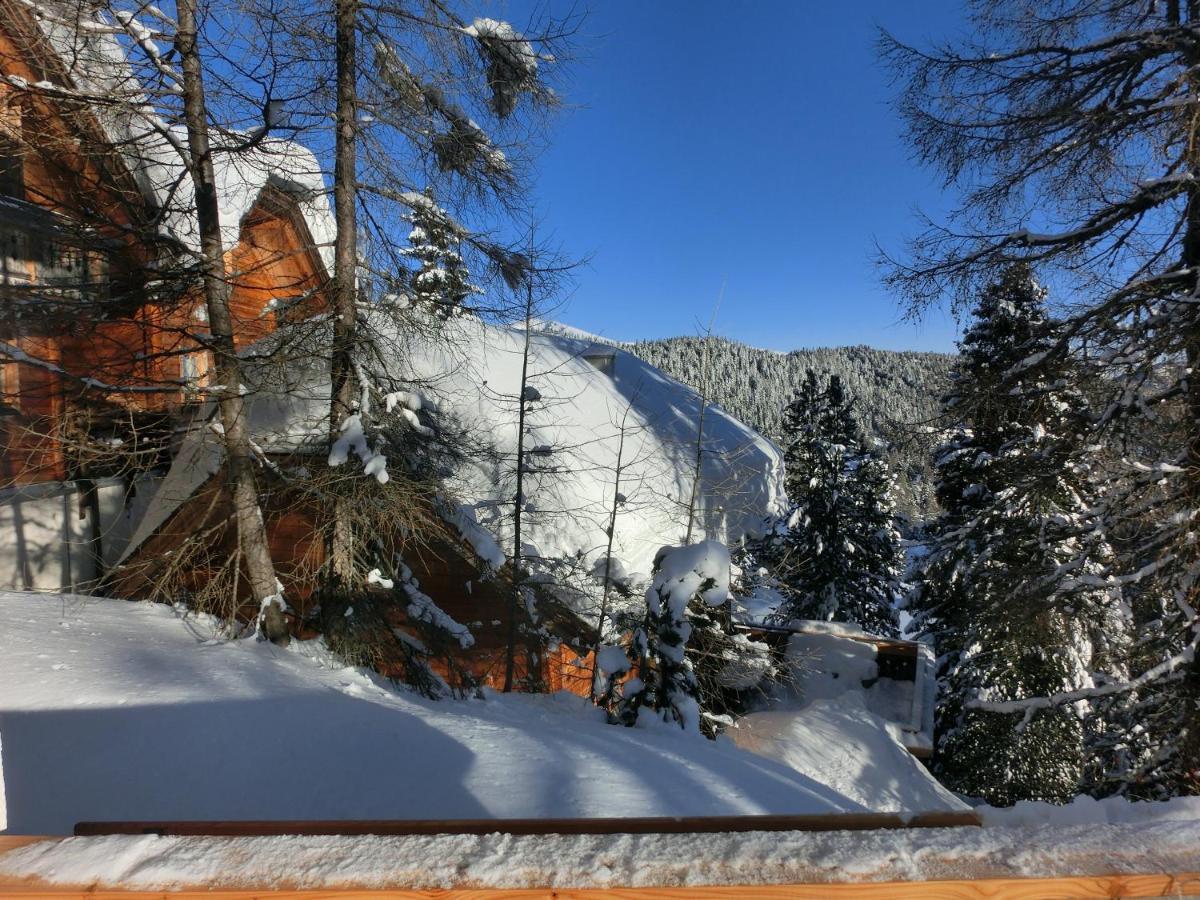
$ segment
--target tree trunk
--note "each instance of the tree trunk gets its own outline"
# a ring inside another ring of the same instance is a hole
[[[334,178],[334,201],[336,225],[332,311],[330,439],[336,440],[346,419],[353,411],[355,388],[352,361],[356,341],[357,203],[357,146],[356,47],[358,7],[357,0],[336,0],[336,124]],[[335,496],[330,544],[330,564],[334,581],[344,588],[353,580],[353,544],[346,499]]]
[[[179,21],[176,41],[183,77],[184,108],[190,157],[188,164],[195,188],[196,210],[200,236],[204,291],[217,381],[224,386],[218,402],[227,456],[227,478],[231,491],[239,542],[254,599],[261,605],[260,623],[267,637],[275,643],[286,644],[289,638],[280,588],[276,578],[254,476],[254,464],[244,401],[241,395],[241,368],[235,345],[212,159],[209,142],[202,62],[197,37],[195,0],[179,0],[177,7]]]
[[[508,629],[506,645],[506,665],[503,692],[511,692],[514,680],[518,603],[523,577],[521,536],[525,465],[524,446],[526,410],[527,401],[525,395],[527,385],[533,303],[533,288],[531,279],[527,285],[524,327],[525,325],[521,377],[519,388],[518,431],[515,498],[514,503],[514,545],[512,563],[514,586],[510,596]]]
[[[632,406],[631,400],[622,419],[619,435],[619,442],[615,467],[614,484],[607,532],[606,553],[602,581],[602,598],[597,622],[589,696],[594,701],[599,652],[603,642],[603,626],[607,616],[609,595],[612,581],[611,574],[612,553],[615,536],[615,525],[621,501],[620,487],[623,470],[624,451],[626,435],[626,423],[629,411]]]
[[[701,364],[701,384],[699,394],[699,407],[693,476],[687,512],[688,520],[684,545],[691,545],[693,538],[697,506],[701,498],[700,492],[702,476],[704,425],[709,400],[709,368],[713,331],[717,314],[721,305],[727,282],[723,280],[720,292],[707,328],[702,339]]]

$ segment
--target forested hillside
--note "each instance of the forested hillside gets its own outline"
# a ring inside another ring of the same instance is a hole
[[[863,346],[795,350],[786,354],[752,347],[725,338],[677,337],[622,345],[643,359],[696,389],[701,387],[705,342],[709,340],[708,387],[711,400],[773,440],[782,441],[783,410],[798,392],[808,369],[839,376],[856,401],[854,416],[864,431],[887,442],[897,477],[897,497],[902,513],[920,515],[928,505],[925,477],[931,439],[926,426],[936,424],[939,397],[944,393],[945,379],[954,356],[939,353],[886,351]]]

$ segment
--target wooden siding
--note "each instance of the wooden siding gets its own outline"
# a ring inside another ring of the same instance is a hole
[[[70,466],[58,437],[74,410],[100,408],[169,414],[190,398],[179,384],[186,374],[205,385],[212,360],[192,336],[206,332],[198,284],[169,301],[149,302],[140,286],[148,277],[147,263],[163,255],[155,228],[146,227],[152,212],[117,149],[110,147],[88,109],[49,100],[0,81],[0,125],[22,145],[24,197],[16,200],[64,225],[56,227],[78,242],[85,231],[88,259],[98,259],[92,245],[103,247],[102,260],[85,264],[105,273],[103,288],[110,290],[104,322],[60,315],[43,322],[27,318],[18,323],[0,314],[0,339],[15,345],[31,357],[62,367],[62,375],[35,365],[0,361],[0,399],[6,414],[1,433],[7,470],[0,475],[6,483],[27,483],[68,478]],[[324,309],[325,268],[293,198],[272,186],[263,190],[240,224],[239,242],[225,254],[238,347],[245,346],[273,330],[279,321],[272,302],[306,317]],[[46,80],[63,84],[67,78],[24,5],[16,0],[0,0],[0,73],[34,83]],[[0,285],[6,299],[45,288],[38,263],[31,257]],[[142,391],[133,393],[84,387],[82,378]]]
[[[511,584],[506,571],[499,574],[486,572],[471,547],[430,509],[425,518],[432,526],[419,543],[405,544],[400,534],[382,536],[410,567],[423,590],[451,617],[470,628],[475,644],[444,659],[431,658],[432,669],[453,682],[452,667],[458,667],[485,687],[502,688],[505,670]],[[206,549],[181,568],[177,585],[181,591],[198,592],[216,573],[224,561],[234,557],[236,536],[231,526],[232,508],[219,473],[196,491],[105,582],[114,596],[136,598],[148,596],[152,585],[181,560],[180,549],[192,536],[205,535]],[[318,523],[319,510],[310,505],[299,504],[273,490],[265,473],[263,479],[264,512],[272,555],[291,610],[288,617],[293,634],[303,638],[316,635],[305,624],[315,605],[316,572],[325,559]],[[580,649],[592,635],[574,615],[546,599],[539,603],[540,622],[557,638],[548,647],[522,642],[517,653],[515,676],[518,686],[567,691],[586,697],[589,693],[592,655]],[[239,582],[237,615],[246,622],[258,612],[244,577]],[[392,623],[396,628],[412,630],[403,612],[397,607]],[[380,666],[383,675],[401,675],[401,670]],[[519,608],[520,623],[526,622],[525,612]]]

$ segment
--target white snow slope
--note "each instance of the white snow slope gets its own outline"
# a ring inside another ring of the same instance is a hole
[[[721,740],[714,743],[665,725],[631,729],[609,725],[586,700],[564,694],[545,696],[489,694],[486,700],[432,702],[374,680],[361,671],[322,664],[318,644],[296,642],[286,651],[253,640],[213,641],[214,621],[157,605],[71,596],[0,593],[0,771],[8,833],[65,834],[79,821],[158,819],[312,819],[669,816],[938,810],[962,807],[927,790],[928,805],[902,806],[893,791],[869,803],[835,772],[815,778]],[[899,767],[886,774],[896,781],[931,778],[917,767]]]
[[[695,392],[629,353],[604,345],[615,357],[612,375],[600,372],[583,357],[596,344],[565,335],[534,332],[528,382],[541,398],[529,404],[525,448],[540,448],[533,465],[558,471],[527,478],[523,541],[530,556],[595,561],[604,549],[623,419],[625,426],[621,494],[625,497],[616,520],[614,554],[623,572],[647,574],[659,547],[681,542],[687,529],[686,505],[692,488],[699,399]],[[436,342],[400,331],[381,316],[372,316],[377,345],[388,349],[382,360],[360,360],[377,385],[403,387],[407,396],[418,395],[424,410],[436,410],[433,420],[468,428],[474,440],[499,452],[499,463],[478,453],[456,475],[451,487],[467,509],[511,554],[511,512],[523,330],[485,324],[470,316],[453,319],[444,326],[445,339]],[[775,445],[716,406],[708,406],[705,419],[696,537],[730,542],[761,531],[767,518],[784,511],[783,457]],[[297,359],[283,372],[269,365],[250,393],[252,431],[258,444],[269,450],[309,449],[322,457],[327,455],[328,376],[326,365],[315,352],[305,363]],[[203,431],[188,438],[206,443],[207,453],[192,448],[181,452],[167,479],[166,505],[176,504],[214,470],[219,441]],[[147,515],[147,524],[161,522],[171,510],[156,507]],[[352,453],[344,469],[362,474],[364,464]],[[377,442],[369,429],[366,438],[373,451]],[[132,547],[148,536],[141,528]]]
[[[956,797],[928,774],[923,765],[902,746],[898,722],[904,720],[912,697],[896,697],[896,710],[888,710],[889,689],[901,687],[890,679],[878,679],[874,647],[833,634],[792,634],[787,654],[791,671],[787,688],[777,690],[767,709],[744,716],[727,732],[739,746],[778,761],[812,777],[840,785],[850,798],[873,805],[881,803],[903,809],[958,805]],[[873,681],[872,690],[862,688],[864,681]]]

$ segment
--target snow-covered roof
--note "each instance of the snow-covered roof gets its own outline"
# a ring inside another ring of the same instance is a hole
[[[194,189],[183,162],[187,136],[181,128],[168,126],[149,105],[119,34],[135,37],[148,59],[159,52],[152,39],[139,31],[136,21],[124,26],[81,0],[44,0],[28,7],[67,78],[68,84],[46,84],[41,87],[90,102],[89,108],[110,144],[117,149],[152,211],[161,211],[162,231],[192,249],[200,247],[194,208]],[[311,150],[296,142],[270,137],[253,142],[243,135],[213,135],[213,159],[224,242],[228,250],[238,242],[242,220],[252,210],[265,188],[276,187],[292,197],[327,270],[332,271],[332,242],[336,231],[321,167]],[[222,149],[221,140],[238,142],[236,148]]]
[[[604,548],[623,416],[626,430],[621,493],[624,497],[616,521],[614,552],[626,572],[649,572],[658,547],[683,540],[694,465],[699,399],[693,390],[618,347],[606,347],[618,356],[612,375],[600,373],[583,357],[594,342],[554,333],[534,332],[529,369],[539,399],[528,406],[526,448],[541,448],[539,460],[561,472],[535,479],[526,487],[528,505],[523,537],[534,555],[564,559],[581,554],[591,560]],[[447,322],[440,340],[400,331],[381,317],[373,322],[388,378],[415,384],[442,420],[470,428],[473,436],[512,460],[518,443],[514,400],[519,392],[524,331],[460,316]],[[760,533],[767,519],[782,512],[785,501],[782,454],[774,444],[715,405],[706,409],[696,535],[731,542]],[[250,399],[252,429],[263,448],[283,451],[323,444],[327,436],[328,376],[325,364],[316,353],[310,365],[272,373],[270,382],[254,386]],[[504,547],[511,548],[511,535],[506,518],[512,490],[491,461],[474,458],[454,476],[453,491]]]
[[[532,556],[595,560],[604,550],[622,416],[628,407],[621,492],[625,499],[618,512],[614,542],[615,572],[648,574],[659,547],[683,540],[694,463],[698,398],[693,390],[618,347],[605,346],[619,358],[611,376],[597,371],[583,356],[594,343],[557,333],[534,332],[529,371],[542,374],[531,381],[542,399],[530,405],[526,448],[542,448],[541,460],[564,471],[526,486],[529,504],[522,538]],[[411,384],[443,421],[469,427],[472,437],[511,459],[516,451],[517,427],[514,403],[520,378],[523,331],[460,316],[447,322],[441,340],[402,332],[382,317],[372,317],[376,345],[385,349],[383,377]],[[767,519],[782,512],[785,501],[782,453],[774,444],[716,406],[707,407],[697,535],[731,543],[760,533]],[[261,373],[247,372],[251,429],[257,443],[267,451],[328,453],[328,373],[325,355],[318,349],[302,362],[294,351],[286,369],[268,365]],[[512,487],[489,459],[468,460],[450,483],[473,544],[483,531],[491,534],[486,554],[495,557],[496,543],[512,552],[508,516]],[[214,470],[220,454],[218,438],[202,427],[189,436],[125,555],[132,553]],[[347,465],[362,466],[353,455]]]

